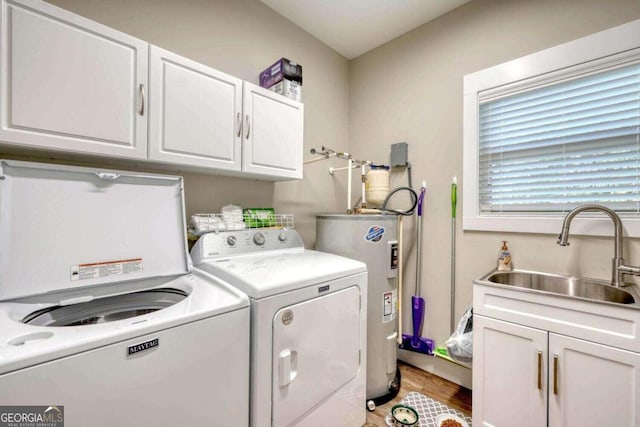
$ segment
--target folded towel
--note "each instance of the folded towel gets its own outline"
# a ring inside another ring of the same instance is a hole
[[[211,215],[193,215],[190,219],[188,226],[188,230],[190,234],[197,236],[209,232],[220,231],[224,231],[228,228],[226,224],[221,218]]]
[[[223,206],[221,210],[222,218],[226,226],[226,230],[245,230],[245,225],[243,215],[243,211],[241,206],[231,204]]]

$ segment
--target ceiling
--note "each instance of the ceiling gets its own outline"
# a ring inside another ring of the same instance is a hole
[[[338,52],[347,58],[352,59],[466,3],[471,0],[260,0],[265,4]]]

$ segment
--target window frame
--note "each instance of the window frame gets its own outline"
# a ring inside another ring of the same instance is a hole
[[[464,76],[463,86],[463,230],[559,234],[565,213],[505,213],[481,214],[479,210],[478,148],[479,142],[479,106],[481,101],[517,92],[607,68],[640,61],[640,19],[601,32],[553,47]],[[572,222],[572,233],[585,235],[610,236],[612,232],[611,219],[597,214],[581,214]],[[640,237],[640,216],[620,214],[628,237]]]

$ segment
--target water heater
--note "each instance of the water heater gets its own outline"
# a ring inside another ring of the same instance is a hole
[[[365,263],[368,271],[367,354],[366,397],[377,405],[387,402],[397,395],[400,385],[400,378],[397,366],[397,341],[398,337],[397,316],[397,279],[399,262],[398,231],[398,219],[396,215],[354,215],[328,214],[317,216],[317,228],[316,249],[358,260]]]

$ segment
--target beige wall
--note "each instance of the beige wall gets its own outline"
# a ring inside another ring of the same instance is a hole
[[[424,334],[443,344],[449,334],[450,239],[451,232],[450,189],[452,177],[456,175],[460,183],[457,227],[456,300],[456,319],[460,317],[472,299],[472,280],[494,268],[501,239],[509,240],[515,267],[606,278],[610,277],[610,259],[613,255],[612,238],[571,238],[571,247],[563,248],[555,245],[556,235],[516,234],[462,231],[461,205],[463,188],[462,175],[462,94],[463,75],[639,18],[640,4],[637,0],[510,0],[474,0],[469,3],[386,44],[352,61],[350,65],[350,148],[355,155],[382,161],[388,156],[390,143],[408,141],[415,185],[425,178],[428,186],[424,224],[422,295],[427,299],[427,316]],[[412,355],[402,356],[427,369],[439,372],[450,369],[449,365]],[[405,275],[405,293],[413,294],[415,282],[415,254],[411,252]],[[626,244],[627,260],[640,265],[640,246],[638,240]],[[404,327],[409,328],[410,312],[406,307]],[[405,182],[399,171],[394,179],[398,185]]]
[[[257,0],[50,0],[53,4],[235,76],[257,84],[259,72],[283,56],[303,65],[303,96],[305,111],[304,156],[310,159],[309,148],[325,145],[345,152],[348,145],[348,61],[343,57]],[[312,164],[305,168],[304,179],[300,181],[279,183],[188,173],[178,170],[168,171],[182,174],[185,178],[186,214],[216,212],[225,204],[232,202],[248,207],[275,207],[278,213],[295,213],[296,226],[309,246],[315,239],[315,212],[336,212],[338,200],[344,200],[345,184],[328,176],[327,168],[331,165],[329,161]],[[111,166],[132,169],[129,164]],[[80,164],[105,164],[93,161]],[[1,156],[16,158],[13,154],[7,156],[0,151]]]

